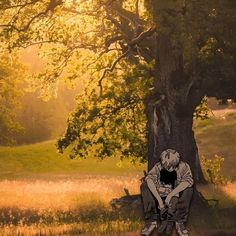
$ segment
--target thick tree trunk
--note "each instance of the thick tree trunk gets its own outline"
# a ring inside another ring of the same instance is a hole
[[[204,179],[200,165],[197,146],[195,140],[192,128],[193,122],[193,115],[195,108],[201,101],[203,94],[199,93],[194,84],[194,77],[187,77],[184,71],[182,57],[174,55],[170,41],[164,37],[159,37],[157,50],[158,54],[157,56],[156,87],[155,93],[149,98],[147,106],[148,126],[149,131],[148,170],[152,168],[155,163],[159,161],[159,158],[162,151],[169,148],[174,149],[180,153],[182,160],[187,162],[190,166],[196,182],[203,182]]]
[[[167,114],[168,108],[163,105],[163,107],[149,109],[149,146],[148,167],[149,171],[158,160],[162,151],[169,148],[173,149],[179,152],[182,160],[187,162],[189,164],[194,175],[194,179],[198,182],[202,182],[204,180],[199,161],[198,151],[195,140],[194,135],[192,128],[193,119],[191,116],[187,117],[180,117],[176,115],[173,111]]]

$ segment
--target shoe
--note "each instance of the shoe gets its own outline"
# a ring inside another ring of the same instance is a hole
[[[156,227],[157,229],[157,223],[158,222],[155,221],[147,223],[143,229],[142,228],[141,235],[143,236],[147,236],[151,235],[151,234]]]
[[[161,221],[161,225],[159,226],[158,230],[157,230],[159,234],[163,234],[166,229],[168,221],[167,223],[166,219],[165,221]]]
[[[176,222],[176,229],[178,233],[179,236],[188,236],[188,231],[185,226],[184,223],[180,223]]]
[[[171,235],[174,224],[174,222],[167,222],[167,223],[165,231],[166,235]]]

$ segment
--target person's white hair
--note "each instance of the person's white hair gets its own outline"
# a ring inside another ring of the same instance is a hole
[[[168,169],[172,167],[173,168],[177,168],[175,167],[179,164],[180,160],[180,154],[176,151],[172,149],[167,149],[163,151],[160,156],[161,165],[166,169]]]

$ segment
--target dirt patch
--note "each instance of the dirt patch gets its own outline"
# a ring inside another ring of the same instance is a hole
[[[228,108],[227,109],[211,110],[210,115],[212,117],[214,117],[220,119],[226,119],[226,117],[227,115],[232,113],[236,113],[236,109],[232,109]]]

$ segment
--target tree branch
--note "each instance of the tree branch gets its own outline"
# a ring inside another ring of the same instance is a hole
[[[123,36],[119,35],[115,36],[114,36],[110,38],[107,38],[105,41],[105,47],[108,48],[110,47],[110,45],[118,41],[123,39]]]
[[[112,72],[115,68],[118,62],[123,58],[127,56],[130,50],[130,47],[128,47],[127,51],[120,56],[115,60],[110,68],[106,68],[103,73],[102,77],[100,78],[98,82],[98,86],[100,87],[100,93],[102,96],[102,90],[103,90],[102,86],[102,82],[108,72]]]
[[[102,82],[108,72],[112,72],[115,68],[118,62],[123,58],[127,56],[133,46],[138,44],[139,43],[147,37],[151,36],[156,30],[156,28],[154,27],[150,27],[148,30],[141,33],[140,34],[140,35],[135,38],[128,43],[128,48],[121,56],[116,59],[110,68],[106,68],[103,73],[102,77],[100,78],[98,82],[98,86],[100,87],[100,94],[102,94],[102,90],[103,90],[102,86]],[[115,36],[114,39],[116,39]],[[118,39],[120,39],[119,37]]]
[[[146,38],[152,36],[152,34],[156,32],[156,27],[151,27],[146,31],[144,31],[140,33],[137,37],[131,40],[128,44],[131,46],[132,46],[139,43]]]
[[[138,18],[139,16],[139,0],[136,0],[135,9],[135,11]]]
[[[120,32],[121,33],[123,34],[126,39],[127,37],[127,39],[132,37],[133,33],[131,29],[129,28],[127,24],[123,24],[119,22],[119,21],[112,17],[111,16],[109,12],[107,10],[106,13],[106,17],[110,22],[111,20],[111,23],[115,25],[115,26]]]
[[[140,25],[143,25],[144,21],[136,14],[132,12],[127,10],[122,7],[120,2],[114,1],[107,7],[109,8],[117,13],[118,16],[130,22],[136,27]],[[138,3],[136,1],[136,8]]]
[[[59,6],[62,2],[62,0],[50,0],[50,1],[47,6],[45,10],[44,11],[37,14],[31,18],[28,22],[23,28],[19,28],[14,25],[9,23],[4,25],[0,25],[0,27],[4,27],[13,29],[17,31],[18,32],[24,32],[29,29],[30,26],[36,19],[41,17],[42,16],[46,16],[49,11],[53,12],[57,6]],[[33,4],[38,1],[33,1],[29,3],[32,4]],[[22,8],[22,6],[20,10],[19,8],[18,15]],[[30,4],[25,4],[24,7]],[[17,16],[15,15],[12,20]]]
[[[87,10],[81,11],[77,10],[74,6],[69,7],[71,8],[67,7],[63,7],[62,9],[63,11],[79,15],[94,16],[98,16],[100,11],[102,8],[102,4],[99,4],[98,7],[97,7],[93,10]]]
[[[4,9],[2,10],[7,10],[15,8],[23,8],[27,6],[35,3],[41,1],[39,0],[32,0],[34,1],[27,2],[27,1],[23,4],[13,5],[7,6],[9,7],[4,7],[4,6],[3,2],[1,5],[0,3],[0,8]]]

